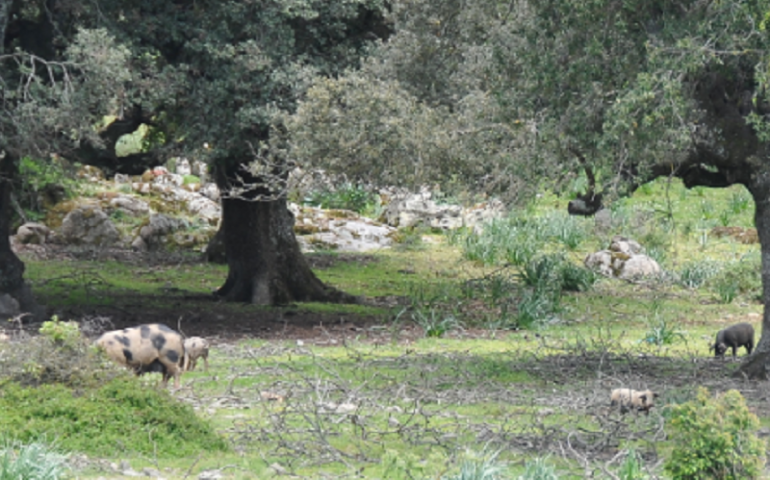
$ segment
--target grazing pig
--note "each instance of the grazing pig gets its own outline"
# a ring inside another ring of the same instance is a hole
[[[208,365],[209,343],[207,340],[200,337],[190,337],[184,341],[185,355],[183,365],[183,371],[191,371],[195,369],[198,358],[203,358],[204,361],[205,371],[208,371]]]
[[[180,363],[184,357],[184,348],[183,339],[180,334],[163,324],[148,324],[104,333],[95,343],[105,351],[109,358],[131,369],[138,375],[150,372],[159,372],[163,374],[162,384],[166,386],[169,378],[174,377],[174,387],[179,389],[179,380],[181,373]]]
[[[737,349],[742,346],[746,347],[747,354],[751,354],[754,344],[754,328],[748,323],[742,322],[724,329],[718,332],[715,343],[712,348],[715,353],[715,357],[723,357],[728,347],[732,348],[733,357],[736,357]]]
[[[637,411],[644,411],[646,415],[649,415],[649,411],[654,405],[654,399],[658,397],[658,394],[648,389],[643,391],[639,391],[622,387],[621,389],[614,389],[611,394],[611,406],[615,406],[619,405],[622,413],[626,413],[631,407]]]

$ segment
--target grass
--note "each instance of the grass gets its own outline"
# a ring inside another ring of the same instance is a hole
[[[195,477],[205,470],[220,470],[225,478],[239,479],[294,475],[300,478],[583,478],[587,465],[596,472],[604,468],[625,479],[640,472],[662,474],[658,461],[672,451],[663,434],[669,406],[691,399],[700,384],[714,391],[740,389],[764,426],[770,425],[770,410],[759,387],[729,377],[739,362],[714,360],[708,350],[718,329],[743,320],[759,325],[757,246],[708,235],[715,226],[751,226],[753,209],[744,189],[684,189],[681,184],[658,181],[640,188],[634,197],[615,203],[609,231],[595,230],[593,220],[565,217],[566,200],[547,194],[523,213],[499,222],[477,237],[467,232],[444,236],[426,233],[421,247],[376,252],[347,261],[324,262],[335,253],[317,254],[319,262],[329,266],[315,269],[321,279],[353,294],[404,300],[395,307],[303,304],[274,309],[197,300],[220,286],[226,277],[225,267],[187,263],[151,266],[111,262],[27,260],[27,275],[41,301],[59,310],[74,306],[135,311],[153,309],[173,321],[179,316],[208,311],[221,315],[249,316],[268,311],[287,320],[299,310],[326,319],[379,319],[332,343],[319,337],[302,342],[248,339],[214,343],[210,372],[188,372],[175,396],[231,443],[232,451],[156,455],[129,449],[100,452],[109,461],[128,459],[135,470],[160,467],[167,478]],[[558,310],[526,330],[513,329],[522,294],[551,279],[535,267],[527,273],[526,266],[546,254],[579,270],[585,254],[607,246],[615,234],[633,237],[655,254],[670,275],[657,282],[635,284],[600,278],[560,292]],[[622,386],[653,389],[662,394],[650,416],[620,415],[608,408],[609,390]],[[82,479],[106,475],[94,465],[78,473]]]

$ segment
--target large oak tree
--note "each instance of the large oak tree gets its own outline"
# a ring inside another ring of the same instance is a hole
[[[323,0],[119,0],[84,2],[68,0],[0,0],[0,38],[4,47],[0,61],[0,153],[0,292],[14,295],[23,285],[23,265],[8,246],[11,209],[9,187],[15,179],[19,159],[27,154],[43,158],[55,152],[74,160],[102,167],[108,172],[138,173],[172,155],[191,155],[208,161],[223,192],[223,233],[230,275],[217,293],[228,300],[273,304],[296,300],[351,301],[355,298],[322,284],[309,268],[293,235],[293,222],[283,190],[290,160],[266,152],[277,114],[293,109],[297,97],[315,76],[333,75],[357,63],[366,45],[389,34],[384,0],[330,2]],[[117,157],[114,146],[121,135],[135,131],[142,124],[150,126],[155,141],[147,152],[128,157]],[[118,120],[96,131],[104,115],[115,115]],[[242,167],[251,162],[249,172]]]

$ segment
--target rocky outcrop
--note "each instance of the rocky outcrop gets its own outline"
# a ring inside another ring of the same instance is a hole
[[[585,266],[605,276],[629,280],[634,280],[659,275],[662,271],[659,265],[655,260],[643,253],[643,248],[637,241],[620,236],[614,236],[608,249],[602,250],[589,254],[584,261]]]
[[[81,205],[70,212],[65,216],[58,231],[60,241],[71,244],[105,246],[113,245],[119,242],[121,238],[120,233],[112,221],[98,205]]]
[[[428,191],[417,193],[398,193],[393,195],[385,210],[384,217],[388,225],[399,228],[407,228],[421,225],[444,230],[449,230],[463,227],[476,228],[485,222],[502,216],[506,211],[502,202],[494,200],[477,204],[470,207],[437,203],[432,197],[432,193]]]
[[[34,222],[26,222],[17,229],[16,239],[19,243],[26,244],[33,244],[42,245],[46,243],[51,233],[50,229],[46,225]]]
[[[312,251],[320,249],[330,249],[342,251],[361,252],[390,247],[393,243],[392,236],[397,229],[377,222],[347,210],[325,210],[317,208],[290,204],[290,208],[296,219],[294,230],[303,251]]]
[[[161,214],[152,214],[147,224],[140,227],[137,235],[132,242],[131,246],[136,250],[142,251],[155,248],[168,242],[166,237],[186,227],[187,223],[180,219]]]

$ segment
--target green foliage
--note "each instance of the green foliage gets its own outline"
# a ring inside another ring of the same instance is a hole
[[[53,315],[49,321],[44,321],[39,330],[40,334],[49,339],[56,345],[60,347],[62,346],[73,349],[82,344],[82,338],[80,332],[80,328],[78,323],[73,321],[61,322],[57,315]]]
[[[588,236],[588,229],[584,219],[570,216],[565,212],[552,211],[544,215],[536,215],[514,214],[506,218],[494,220],[485,225],[481,232],[470,232],[463,238],[461,243],[465,257],[487,265],[506,263],[519,266],[529,263],[538,252],[542,252],[550,246],[558,249],[565,245],[570,251],[576,249]]]
[[[419,308],[410,310],[411,319],[422,328],[426,337],[431,338],[438,338],[442,337],[451,330],[461,328],[461,324],[454,315],[440,311],[434,308],[426,310]],[[396,319],[402,315],[400,313]]]
[[[618,469],[616,473],[619,480],[646,480],[650,478],[650,476],[644,472],[643,463],[638,453],[633,449],[629,449],[623,462]]]
[[[554,466],[548,462],[546,458],[537,457],[537,458],[526,462],[524,474],[519,476],[517,480],[558,480],[559,478]]]
[[[33,441],[42,435],[55,436],[70,449],[94,455],[113,456],[129,453],[177,457],[196,454],[203,450],[223,451],[227,449],[225,441],[214,433],[210,425],[197,417],[191,406],[176,401],[167,391],[141,386],[137,378],[116,378],[100,387],[79,392],[60,384],[41,385],[36,387],[24,387],[14,382],[4,381],[0,393],[0,409],[5,413],[0,419],[0,428],[6,436],[25,442]]]
[[[43,213],[44,208],[52,206],[55,201],[72,196],[77,184],[72,173],[67,167],[65,162],[57,156],[46,160],[25,156],[19,161],[19,186],[14,190],[21,207],[28,211],[35,220]]]
[[[708,280],[717,275],[721,268],[721,265],[713,262],[703,261],[698,261],[685,264],[678,273],[679,283],[684,287],[693,289],[698,288],[707,282]]]
[[[198,184],[202,182],[198,176],[187,174],[189,175],[184,175],[183,179],[183,183],[184,185],[193,184]]]
[[[745,295],[750,297],[755,300],[761,299],[762,282],[761,277],[761,258],[758,252],[742,256],[739,260],[727,263],[719,270],[719,272],[708,280],[707,285],[710,289],[716,293],[721,302],[727,304],[740,295]]]
[[[765,461],[766,442],[757,437],[756,432],[759,426],[759,420],[747,407],[744,399],[738,391],[730,390],[712,398],[707,389],[701,387],[695,400],[671,407],[670,419],[665,426],[674,449],[664,467],[674,480],[723,479],[758,479]]]
[[[504,470],[504,466],[497,458],[499,453],[485,454],[480,454],[467,453],[467,458],[462,461],[460,467],[459,472],[441,477],[441,480],[499,480],[503,478],[502,473]]]
[[[68,456],[58,452],[56,448],[41,441],[32,441],[28,444],[17,441],[12,441],[5,439],[0,446],[0,480],[56,480],[67,477],[68,468],[66,463]]]
[[[344,209],[353,211],[358,213],[362,213],[373,206],[380,199],[377,194],[361,186],[347,183],[332,190],[328,190],[313,192],[304,200],[304,203],[326,209]]]
[[[645,334],[641,341],[650,344],[660,347],[667,345],[672,345],[677,339],[686,340],[685,332],[677,329],[670,324],[669,320],[662,318],[657,318],[649,323],[649,329]]]
[[[10,379],[25,385],[36,385],[56,383],[78,388],[90,388],[126,372],[121,369],[117,369],[110,363],[105,363],[97,352],[76,331],[77,325],[72,322],[61,322],[56,318],[45,323],[40,335],[31,337],[20,343],[14,344],[14,348],[4,348],[0,360],[0,379]]]

